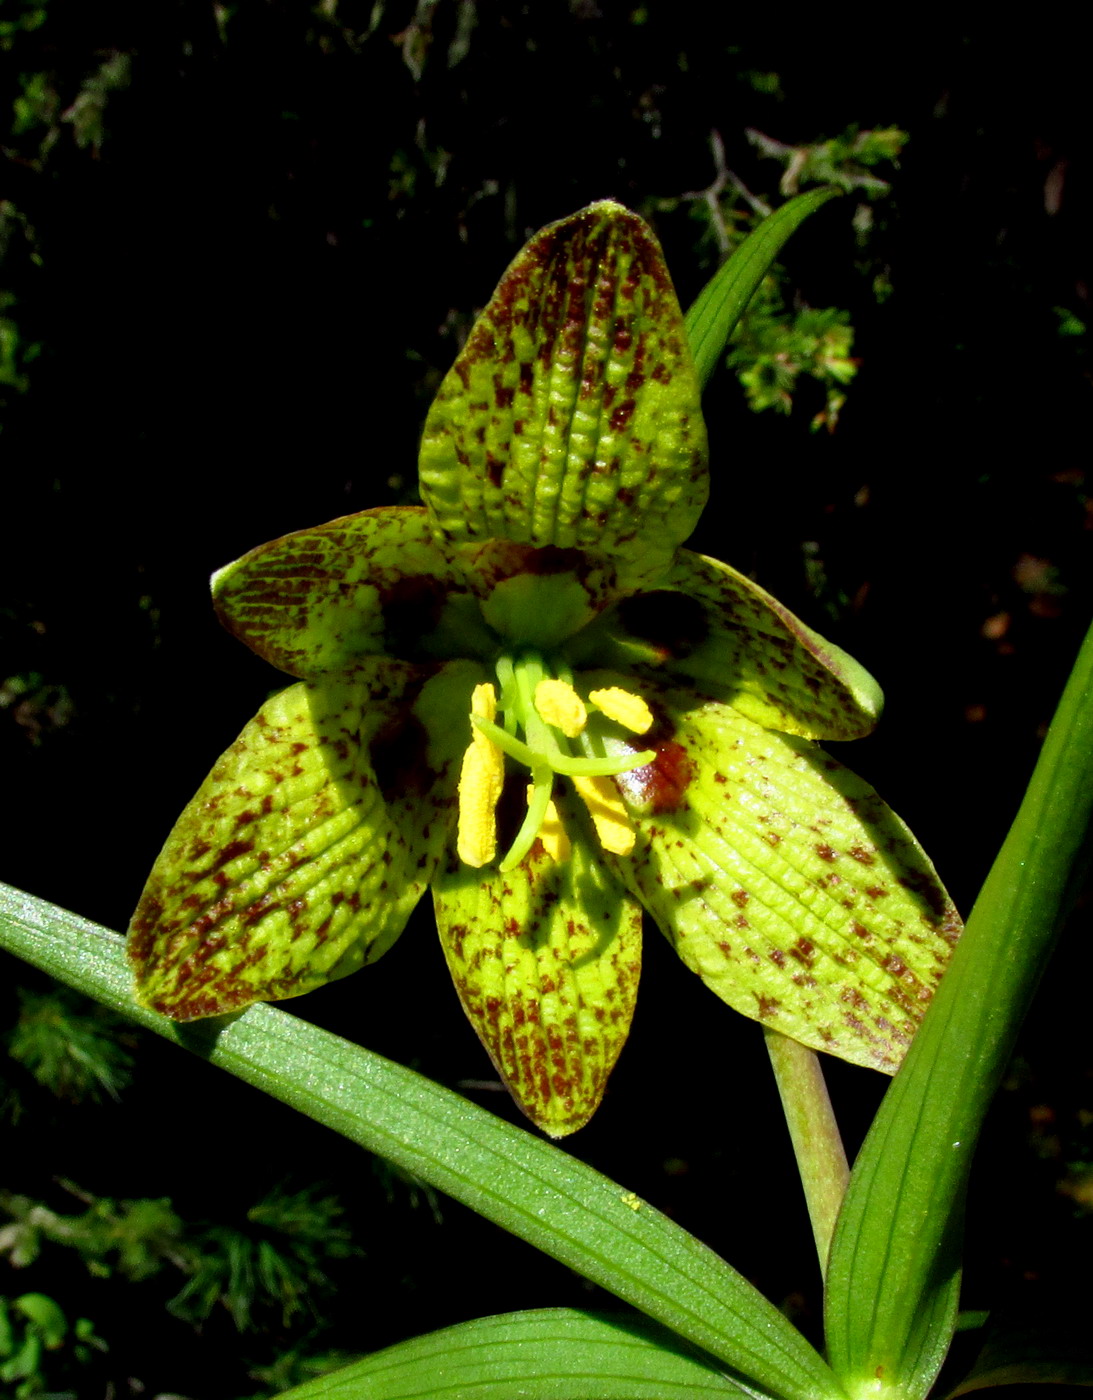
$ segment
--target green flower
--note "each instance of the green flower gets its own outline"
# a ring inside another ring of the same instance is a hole
[[[929,863],[907,830],[870,789],[812,743],[861,736],[875,724],[881,696],[866,672],[731,567],[682,549],[707,497],[705,434],[684,323],[658,246],[639,217],[605,202],[541,231],[514,261],[442,386],[426,423],[420,463],[424,507],[370,510],[264,544],[213,577],[215,607],[230,632],[300,682],[266,703],[188,805],[156,863],[130,928],[139,1000],[181,1021],[304,993],[379,957],[397,938],[424,889],[431,885],[442,946],[465,1010],[520,1107],[552,1136],[572,1132],[593,1114],[629,1029],[637,991],[643,906],[702,980],[731,1006],[807,1044],[891,1073],[897,1066],[945,966],[959,922]]]

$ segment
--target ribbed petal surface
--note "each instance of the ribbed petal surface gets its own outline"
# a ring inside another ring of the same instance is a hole
[[[611,556],[625,587],[657,574],[692,530],[707,496],[706,441],[697,381],[680,310],[659,246],[642,220],[619,205],[604,201],[543,230],[517,255],[443,383],[426,421],[420,459],[421,491],[442,538],[457,542],[502,538],[526,544],[601,551]]]
[[[657,727],[638,741],[657,751],[655,763],[617,777],[639,833],[632,857],[610,862],[630,890],[638,895],[687,963],[727,1004],[814,1048],[890,1073],[896,1069],[948,962],[961,923],[934,870],[908,830],[868,785],[808,741],[764,730],[730,707],[685,693],[640,688],[659,718]]]
[[[476,654],[482,626],[478,604],[466,595],[459,571],[435,540],[424,509],[389,507],[348,516],[265,543],[213,575],[213,595],[217,613],[225,627],[259,655],[290,675],[306,678],[345,669],[362,656],[384,654],[403,659]]]
[[[434,901],[442,945],[464,1008],[510,1091],[528,1117],[551,1136],[562,1137],[586,1123],[600,1102],[609,1076],[630,1028],[640,971],[641,909],[595,856],[582,837],[574,840],[570,860],[555,864],[537,842],[521,866],[502,874],[494,865],[477,871],[451,864],[434,882]],[[562,816],[574,837],[581,835],[581,822],[571,810]]]
[[[574,638],[570,649],[579,657],[583,649],[598,664],[638,667],[651,674],[664,673],[665,684],[686,684],[710,698],[725,701],[762,726],[813,739],[850,740],[872,730],[883,706],[880,688],[864,668],[839,648],[822,638],[759,586],[727,564],[683,549],[653,590],[642,591],[620,602],[585,635]]]
[[[455,715],[465,717],[470,687],[480,673],[468,663],[453,663],[437,674],[378,659],[351,682],[298,684],[269,700],[219,762],[180,818],[158,858],[131,924],[129,949],[141,1002],[180,1021],[220,1014],[259,1001],[301,995],[375,959],[394,941],[434,872],[454,825]]]

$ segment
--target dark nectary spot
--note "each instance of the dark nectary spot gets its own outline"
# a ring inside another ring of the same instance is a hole
[[[506,540],[493,540],[476,553],[474,561],[475,592],[485,598],[498,583],[522,574],[544,577],[572,573],[580,583],[585,583],[590,573],[603,570],[602,561],[594,562],[585,551],[554,546],[537,547]]]
[[[422,795],[428,791],[435,777],[427,762],[427,731],[407,706],[377,733],[370,743],[370,754],[378,785],[385,799],[389,801],[408,792]]]
[[[686,790],[695,776],[696,766],[682,745],[672,740],[658,741],[651,735],[649,744],[657,752],[653,762],[621,776],[623,788],[629,800],[653,813],[673,812],[684,806]]]
[[[683,593],[670,590],[654,590],[624,599],[618,606],[618,616],[623,628],[634,636],[650,643],[664,653],[664,659],[678,659],[688,655],[706,639],[709,629],[704,609],[696,600]]]
[[[588,563],[581,550],[546,546],[530,551],[525,564],[525,571],[543,576],[572,572],[580,576]]]
[[[513,843],[527,814],[527,773],[522,774],[511,772],[506,774],[495,815],[497,827],[498,852],[505,853]],[[537,840],[538,851],[542,850],[541,842]]]
[[[429,575],[408,575],[395,581],[381,591],[380,598],[388,651],[393,655],[416,660],[421,654],[421,640],[437,626],[448,593],[439,580]]]

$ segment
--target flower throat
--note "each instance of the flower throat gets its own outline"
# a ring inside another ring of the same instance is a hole
[[[505,755],[529,770],[526,816],[499,867],[504,872],[520,864],[538,837],[551,859],[566,860],[570,845],[553,800],[555,775],[567,777],[584,803],[604,849],[616,855],[629,855],[636,837],[612,777],[654,761],[654,750],[606,752],[612,726],[628,734],[645,734],[653,725],[653,716],[643,698],[617,687],[590,690],[585,698],[578,693],[570,667],[537,651],[523,650],[515,654],[504,653],[496,662],[497,687],[486,681],[473,689],[470,718],[473,736],[463,758],[459,787],[458,855],[466,865],[479,868],[496,857],[496,811],[504,783]],[[590,711],[606,718],[607,726],[589,727]]]

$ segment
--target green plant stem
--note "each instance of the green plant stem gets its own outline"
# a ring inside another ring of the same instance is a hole
[[[814,1051],[769,1027],[764,1027],[764,1035],[796,1158],[812,1226],[821,1272],[825,1272],[832,1236],[849,1178],[849,1166],[818,1056]]]
[[[972,1154],[984,1116],[1009,1059],[1016,1036],[1088,857],[1093,819],[1093,631],[1091,627],[1064,692],[1021,807],[978,898],[948,970],[857,1157],[833,1244],[826,1291],[828,1349],[832,1364],[852,1396],[925,1396],[942,1363],[952,1336],[958,1305],[963,1204]]]

